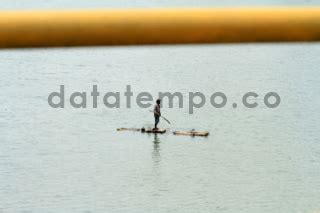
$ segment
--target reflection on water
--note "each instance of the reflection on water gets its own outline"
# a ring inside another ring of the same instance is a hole
[[[154,170],[158,169],[160,165],[161,157],[161,152],[160,154],[161,149],[160,146],[160,142],[161,142],[157,134],[154,134],[153,143],[153,148],[152,155]],[[156,172],[155,170],[154,172]]]

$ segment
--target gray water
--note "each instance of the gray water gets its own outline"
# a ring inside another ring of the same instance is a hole
[[[317,42],[292,44],[197,45],[124,47],[76,48],[1,50],[0,55],[0,142],[0,212],[291,212],[320,212],[320,170],[319,119],[320,89],[319,82],[320,46]],[[152,126],[154,116],[146,109],[141,109],[133,102],[131,109],[125,108],[125,97],[121,95],[121,106],[118,110],[105,107],[102,103],[102,97],[98,99],[98,108],[93,109],[90,94],[93,85],[97,85],[101,94],[114,91],[125,92],[125,85],[131,85],[134,95],[146,90],[154,95],[161,91],[182,92],[187,98],[188,92],[200,91],[209,96],[216,91],[223,91],[229,99],[225,108],[215,109],[209,104],[190,115],[187,107],[169,109],[165,100],[162,112],[171,122],[171,126],[161,120],[160,126],[169,130],[165,135],[147,135],[135,132],[116,132],[117,127],[131,127]],[[254,1],[227,1],[224,5],[217,1],[187,1],[183,3],[179,1],[107,1],[47,1],[39,2],[31,1],[1,1],[1,8],[33,8],[94,7],[205,6],[256,5]],[[48,94],[59,90],[59,85],[66,85],[66,106],[62,109],[51,108],[47,102]],[[76,109],[70,106],[67,98],[75,91],[88,93],[88,108]],[[202,138],[171,135],[172,130],[189,130],[194,128],[211,132],[208,138]],[[257,108],[249,109],[240,105],[242,95],[250,90],[259,94]],[[276,91],[281,97],[281,104],[272,110],[263,105],[263,95],[270,91]],[[257,5],[288,5],[295,4],[306,5],[320,3],[316,1],[301,2],[295,1],[265,1]],[[234,102],[239,104],[238,108],[231,107]]]

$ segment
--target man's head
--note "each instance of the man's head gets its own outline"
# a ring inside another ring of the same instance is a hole
[[[159,106],[161,102],[161,100],[159,99],[157,99],[156,102]]]

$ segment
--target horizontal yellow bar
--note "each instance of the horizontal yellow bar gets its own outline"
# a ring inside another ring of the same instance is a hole
[[[23,47],[79,46],[98,45],[124,45],[157,44],[207,43],[244,42],[267,42],[320,41],[320,7],[292,8],[274,8],[259,8],[181,9],[124,9],[49,11],[0,11],[0,48]]]

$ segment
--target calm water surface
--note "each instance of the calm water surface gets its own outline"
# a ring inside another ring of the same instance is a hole
[[[0,50],[0,142],[0,212],[291,212],[320,212],[320,124],[319,120],[320,86],[319,66],[320,62],[320,43],[307,44],[276,44],[165,46],[79,48],[62,49]],[[227,107],[216,109],[208,105],[188,115],[188,107],[169,109],[166,102],[161,112],[172,121],[171,126],[161,121],[160,126],[174,130],[188,130],[192,128],[211,131],[208,138],[177,137],[171,134],[151,135],[129,132],[117,132],[115,128],[150,126],[153,122],[153,115],[146,109],[142,109],[133,104],[131,109],[126,109],[123,95],[120,109],[110,109],[103,106],[101,97],[97,109],[92,109],[90,93],[94,83],[102,94],[112,91],[124,92],[126,85],[130,84],[135,95],[144,90],[156,95],[160,91],[180,91],[187,97],[189,91],[200,91],[209,96],[218,90],[226,93],[228,100]],[[66,108],[54,109],[47,104],[47,98],[50,93],[58,90],[61,83],[66,87]],[[74,91],[88,92],[88,109],[73,109],[67,100]],[[282,98],[279,108],[269,109],[263,105],[263,95],[270,91],[277,91]],[[240,105],[242,95],[250,90],[259,94],[257,100],[260,105],[254,109],[247,109]],[[4,8],[19,8],[19,1],[4,1]],[[60,7],[62,1],[50,1],[41,7]],[[80,7],[89,7],[93,4],[80,1]],[[137,6],[151,6],[146,3],[136,1]],[[111,6],[96,1],[94,6]],[[237,109],[232,108],[232,102],[240,103]],[[221,6],[204,1],[202,5]],[[76,3],[66,1],[69,6],[77,7]],[[36,1],[28,1],[31,5],[37,7]],[[152,1],[154,6],[162,6],[159,2]],[[317,3],[317,1],[301,2],[301,4]],[[194,6],[195,2],[190,2],[190,6]],[[240,5],[253,3],[248,1]],[[264,4],[277,3],[271,1]],[[177,1],[173,6],[181,4]]]

